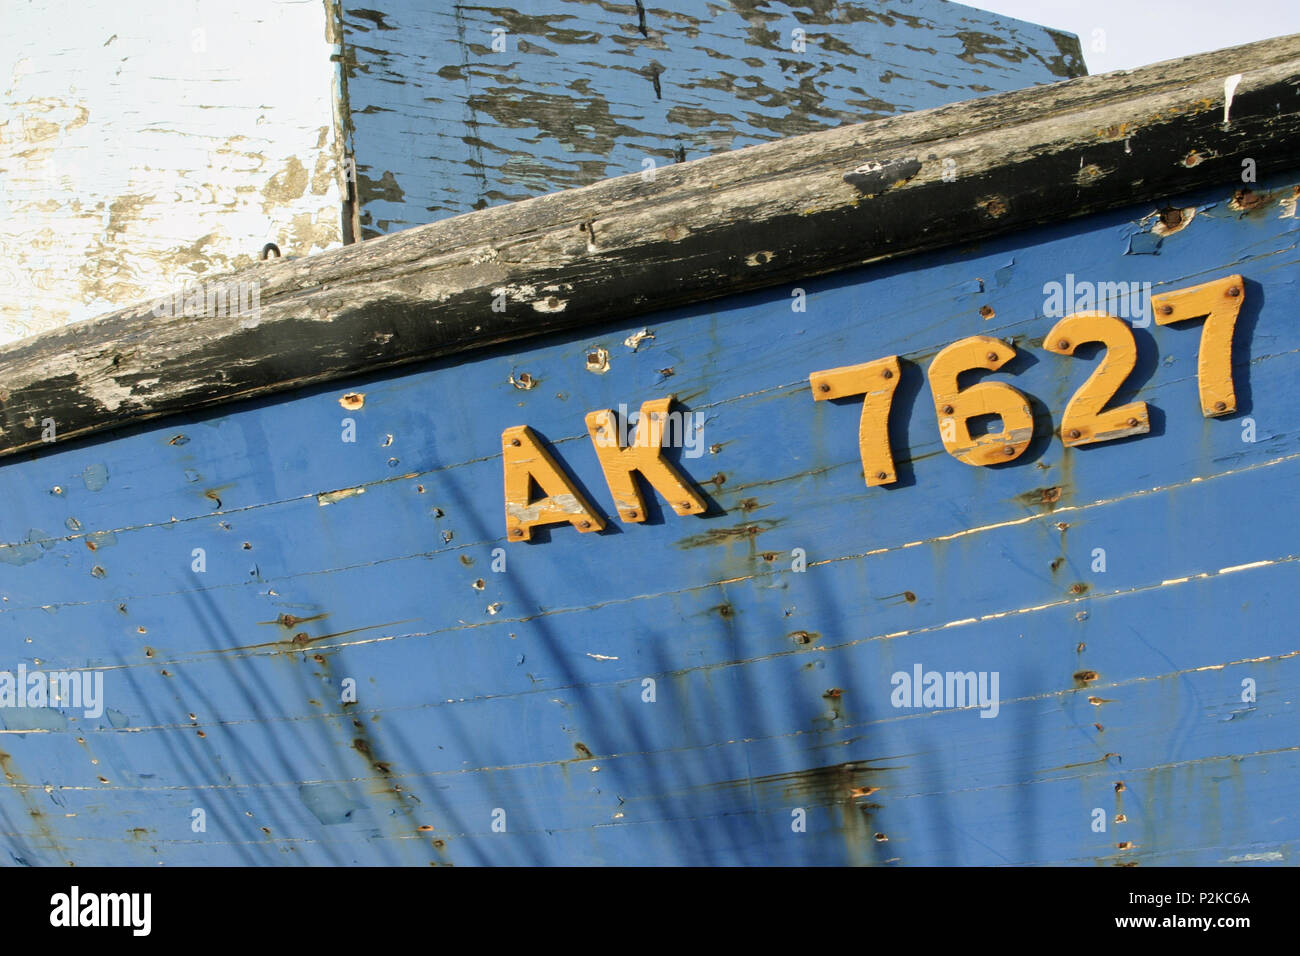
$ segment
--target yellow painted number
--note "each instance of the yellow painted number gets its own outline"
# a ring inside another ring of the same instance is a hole
[[[985,465],[1014,460],[1027,449],[1033,433],[1033,420],[1028,401],[1024,394],[1006,383],[984,381],[959,390],[957,377],[965,371],[981,368],[997,370],[1015,355],[1016,350],[1006,343],[988,336],[973,336],[947,346],[934,358],[927,372],[935,404],[941,438],[946,450],[958,460],[974,466]],[[971,436],[969,429],[969,419],[982,415],[996,415],[1001,418],[1002,429],[999,433]]]
[[[897,476],[888,435],[888,418],[900,377],[898,356],[890,356],[872,362],[811,373],[810,382],[814,399],[819,401],[863,395],[863,403],[859,425],[859,447],[866,483],[869,487],[896,482]]]
[[[1237,406],[1232,371],[1232,341],[1237,319],[1244,301],[1244,284],[1241,275],[1233,275],[1212,282],[1151,296],[1151,302],[1157,325],[1165,325],[1205,317],[1198,355],[1198,386],[1203,415],[1210,418],[1235,412]]]
[[[1136,366],[1137,350],[1133,333],[1125,322],[1104,312],[1081,312],[1063,318],[1050,331],[1044,341],[1046,350],[1063,355],[1072,355],[1078,346],[1096,341],[1106,346],[1105,356],[1091,376],[1070,400],[1062,416],[1060,433],[1065,446],[1073,446],[1106,441],[1149,432],[1150,426],[1146,402],[1135,402],[1108,410],[1103,410]]]

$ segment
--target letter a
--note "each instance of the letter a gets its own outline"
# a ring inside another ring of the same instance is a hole
[[[528,426],[517,426],[506,429],[502,434],[505,481],[505,504],[507,541],[528,541],[531,537],[531,529],[537,526],[568,522],[581,532],[599,531],[605,527],[605,520],[598,515]],[[534,482],[547,497],[535,501],[531,500],[531,487]]]
[[[666,499],[678,515],[699,514],[706,510],[704,499],[691,481],[662,456],[663,427],[674,396],[642,403],[634,441],[625,447],[609,442],[608,436],[617,434],[614,413],[609,410],[593,411],[586,416],[587,427],[620,517],[624,522],[641,522],[645,520],[645,504],[634,474],[638,471],[646,481]]]

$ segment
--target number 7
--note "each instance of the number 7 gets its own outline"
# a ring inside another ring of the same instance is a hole
[[[815,401],[864,395],[859,428],[859,446],[866,484],[870,486],[889,484],[898,481],[888,433],[888,421],[894,395],[900,380],[900,364],[897,356],[890,356],[867,363],[810,373],[810,383]]]
[[[1163,326],[1205,316],[1198,356],[1198,386],[1203,415],[1207,417],[1221,416],[1234,412],[1237,407],[1232,370],[1232,342],[1236,322],[1244,300],[1244,284],[1241,275],[1233,275],[1212,282],[1151,296],[1151,301],[1156,323]]]

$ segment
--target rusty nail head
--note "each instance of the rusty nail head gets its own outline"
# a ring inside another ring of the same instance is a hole
[[[1064,339],[1060,339],[1057,344],[1058,348],[1062,350],[1067,350],[1070,344],[1068,340]]]
[[[888,477],[887,472],[881,471],[876,474],[877,480],[884,480]]]
[[[1081,437],[1081,433],[1078,429],[1074,429],[1069,431],[1068,436],[1071,439],[1077,439]]]
[[[1009,456],[1016,454],[1015,446],[1011,445],[1006,445],[1004,448],[1004,453]]]
[[[631,519],[635,519],[638,515],[637,511],[633,510],[627,512],[627,518]]]
[[[1169,315],[1173,313],[1173,306],[1165,304],[1167,305],[1161,305],[1160,310],[1161,314],[1165,315]]]
[[[515,537],[519,537],[523,535],[523,529],[519,528],[515,528],[511,530],[511,535]]]
[[[941,408],[944,415],[952,415],[954,410],[952,405],[946,405]]]
[[[830,391],[830,385],[823,383],[818,386],[820,392],[826,392]]]
[[[521,443],[519,439],[515,438],[510,441],[511,446],[518,447]]]
[[[1240,288],[1237,286],[1233,286],[1228,288],[1227,295],[1231,297],[1236,297],[1240,296],[1241,292]]]
[[[1226,403],[1222,401],[1217,401],[1214,406],[1215,410],[1220,411],[1226,410]]]
[[[1130,418],[1128,421],[1128,425],[1131,427],[1135,427],[1139,425],[1139,420],[1135,418]]]
[[[998,354],[995,352],[990,352],[986,354],[987,361],[993,362],[998,360]]]
[[[885,379],[891,379],[894,374],[892,369],[884,369],[882,374]]]
[[[687,509],[692,508],[692,503],[688,501],[680,502],[680,507]]]
[[[584,520],[580,522],[579,527],[584,530],[589,529],[591,525],[590,521]]]

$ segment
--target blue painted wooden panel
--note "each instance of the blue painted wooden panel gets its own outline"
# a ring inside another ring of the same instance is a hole
[[[804,282],[805,312],[783,287],[192,416],[178,417],[0,465],[0,619],[10,651],[0,668],[95,668],[105,677],[105,714],[0,707],[0,831],[10,860],[34,863],[857,863],[939,864],[1294,862],[1300,829],[1291,798],[1300,782],[1296,639],[1300,438],[1289,410],[1297,385],[1295,175],[1259,188],[1270,197],[1249,215],[1230,207],[1230,188],[1169,200],[1199,210],[1189,226],[1157,242],[1147,206]],[[1239,414],[1205,421],[1197,403],[1198,326],[1135,328],[1140,364],[1121,399],[1150,403],[1152,434],[1070,451],[1049,435],[1096,361],[1046,353],[1045,282],[1149,281],[1157,292],[1240,272],[1247,295],[1235,342]],[[510,425],[531,424],[607,516],[612,506],[583,424],[584,413],[670,394],[705,417],[703,455],[678,459],[713,502],[708,517],[680,518],[656,504],[649,522],[586,536],[560,525],[527,544],[505,543],[499,434]],[[938,440],[923,371],[940,347],[974,333],[1012,339],[1022,356],[994,376],[1033,396],[1040,437],[1025,456],[1004,466],[974,469],[947,456]],[[902,479],[897,487],[866,489],[857,456],[858,404],[813,402],[808,372],[896,353],[905,360],[892,428]],[[894,707],[891,674],[923,670],[997,672],[998,710]],[[586,371],[591,348],[610,351],[606,374]],[[364,407],[344,412],[339,396],[364,392]],[[654,333],[633,351],[623,340],[644,326]],[[357,442],[341,441],[344,417],[356,421]],[[356,681],[357,703],[340,702],[347,678]],[[531,391],[510,385],[524,371],[539,382]]]
[[[644,169],[648,159],[658,166],[770,140],[1085,74],[1077,37],[945,0],[897,0],[886,7],[872,3],[689,2],[666,5],[613,5],[584,0],[526,0],[511,7],[431,5],[417,0],[396,0],[380,10],[343,4],[348,109],[353,125],[362,236],[378,235],[468,211]]]

